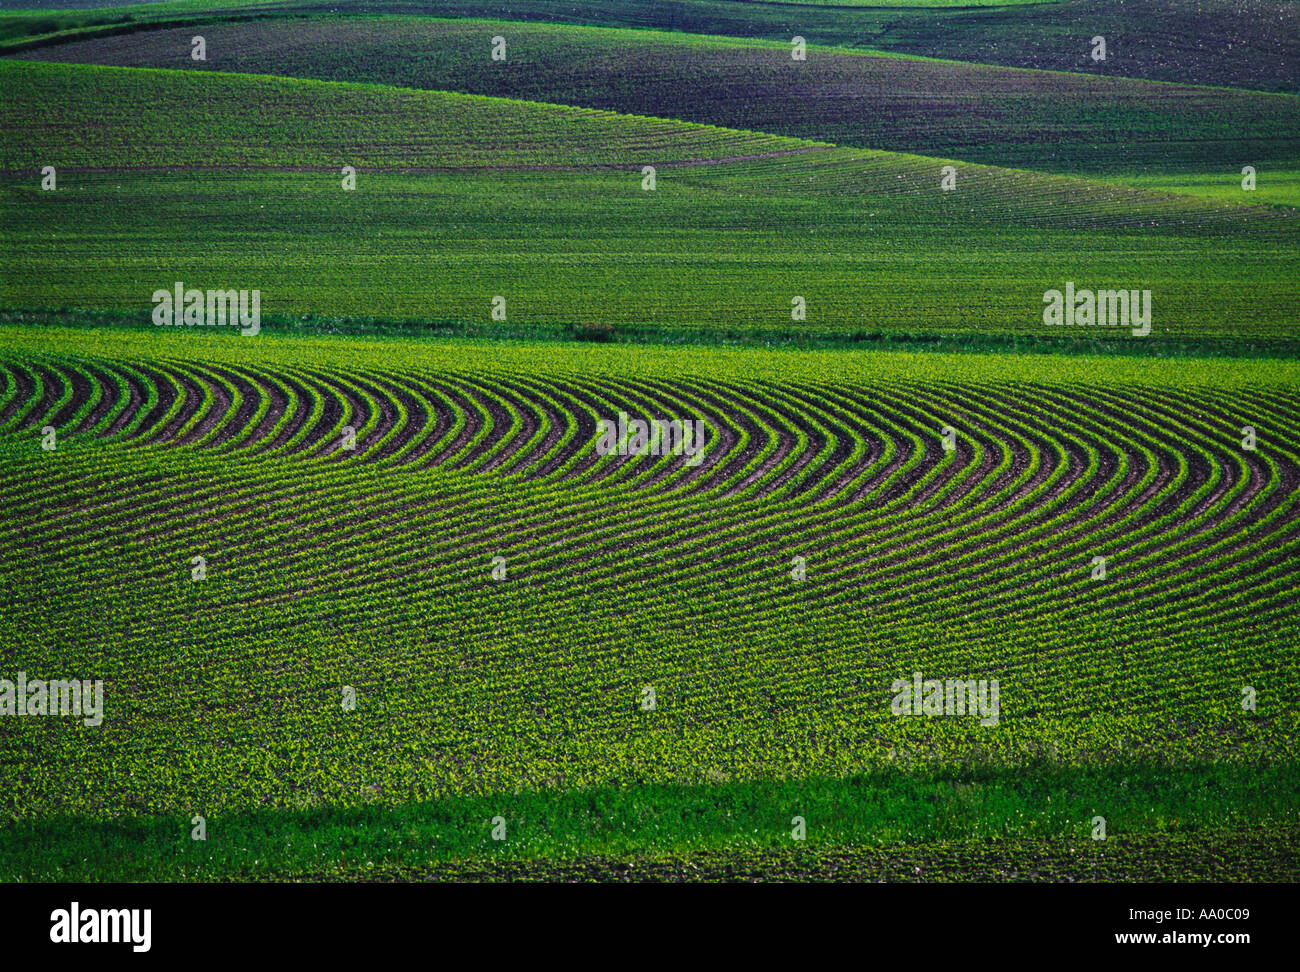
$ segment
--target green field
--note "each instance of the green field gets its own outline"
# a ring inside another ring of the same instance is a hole
[[[20,670],[93,670],[111,686],[104,731],[29,719],[5,744],[42,757],[43,773],[5,791],[17,820],[84,818],[64,841],[45,830],[17,873],[46,874],[125,818],[200,814],[243,831],[248,811],[280,807],[311,835],[316,807],[376,807],[375,826],[398,843],[365,866],[417,867],[403,813],[417,829],[458,820],[439,859],[483,850],[489,804],[522,829],[516,853],[535,857],[557,833],[566,857],[646,848],[672,854],[726,844],[738,822],[681,806],[733,783],[748,845],[776,847],[805,800],[827,846],[950,840],[966,826],[987,839],[1085,836],[1094,811],[1129,838],[1296,825],[1296,787],[1257,786],[1261,774],[1292,773],[1294,640],[1296,454],[1283,436],[1300,409],[1293,363],[1167,362],[1157,379],[1138,361],[789,352],[445,345],[398,339],[232,337],[28,331],[6,333],[7,523],[5,570],[7,660]],[[625,408],[640,414],[707,414],[717,437],[697,471],[674,457],[598,461],[590,448],[596,418]],[[915,671],[1000,678],[1000,722],[898,718],[889,709],[891,682]],[[179,876],[227,865],[265,875],[324,865],[300,848],[242,864],[226,842],[169,858],[162,824],[145,822],[145,849],[118,866],[122,876]],[[1144,782],[1134,799],[1080,781],[1099,771]],[[1253,455],[1237,449],[1235,426],[1251,421],[1270,444]],[[617,785],[612,809],[592,820],[582,792]],[[56,453],[41,452],[38,431],[51,421],[64,435]],[[1090,580],[1090,558],[1101,551],[1112,562],[1106,583]],[[936,447],[944,423],[961,427],[961,449]],[[359,430],[355,453],[338,451],[343,425]],[[195,584],[188,563],[207,553],[210,575]],[[1257,712],[1238,706],[1243,684],[1260,692]],[[363,700],[352,714],[338,705],[345,684]],[[646,684],[659,695],[653,713],[637,706]],[[791,579],[791,557],[807,558],[807,580]],[[1072,792],[1065,805],[1041,801],[1054,786]],[[496,555],[509,564],[504,582],[489,578]]]
[[[116,4],[85,10],[0,12],[0,50],[34,46],[49,47],[80,36],[130,33],[174,25],[208,24],[215,19],[236,19],[246,23],[304,16],[390,14],[503,20],[662,30],[727,37],[761,38],[785,43],[800,35],[810,43],[1008,66],[1300,94],[1295,62],[1300,55],[1300,6],[1291,0],[1253,0],[1245,9],[1238,0],[1069,0],[985,4],[980,0],[954,5],[882,2],[869,5],[756,2],[749,0],[472,0],[181,0],[145,5]],[[1108,54],[1105,61],[1092,60],[1092,36],[1108,37]],[[56,6],[77,8],[77,0],[65,0]]]
[[[1175,85],[1116,63],[1111,77],[975,63],[990,24],[1038,40],[1123,13],[1107,3],[873,6],[715,2],[567,4],[502,3],[210,4],[16,13],[0,19],[0,126],[0,678],[103,679],[102,724],[8,712],[0,680],[0,881],[1288,881],[1300,880],[1300,615],[1300,184],[1298,95],[1269,92],[1267,45],[1251,67],[1202,51]],[[188,288],[257,291],[259,330],[153,324],[155,291]],[[1150,329],[1045,324],[1045,297],[1068,287],[1150,291]],[[601,444],[618,417],[696,427],[692,450],[623,455]],[[1185,13],[1144,1],[1116,22],[1163,10],[1142,46],[1154,60],[1198,45]],[[916,57],[902,39],[943,34],[963,62]],[[786,19],[810,17],[808,62],[790,61]],[[915,713],[898,700],[934,679],[944,686]],[[206,36],[210,60],[186,63],[192,34]],[[508,61],[487,56],[496,34],[510,38]],[[1225,24],[1226,6],[1207,1],[1198,15]]]
[[[676,33],[471,20],[329,17],[206,24],[140,32],[18,54],[46,61],[264,74],[456,91],[678,119],[865,148],[915,153],[989,164],[1077,174],[1170,172],[1221,175],[1225,187],[1240,191],[1240,166],[1294,171],[1300,155],[1300,98],[1273,94],[849,52],[813,46],[804,61],[793,61],[789,42],[738,40]],[[192,61],[190,39],[197,33],[205,37],[207,60]],[[507,40],[507,61],[491,61],[492,37]]]
[[[1292,347],[1298,336],[1297,276],[1277,274],[1279,262],[1295,269],[1300,220],[1292,208],[1220,202],[1044,174],[957,163],[958,189],[940,189],[945,160],[853,149],[763,134],[586,110],[439,92],[256,77],[3,62],[0,77],[16,97],[0,109],[5,128],[27,135],[0,148],[4,193],[0,199],[9,245],[0,259],[0,299],[11,306],[40,309],[105,307],[146,313],[153,290],[180,280],[205,288],[241,278],[263,290],[265,313],[438,321],[455,328],[489,327],[493,297],[505,297],[507,331],[565,333],[582,326],[637,333],[793,337],[950,334],[1044,336],[1043,294],[1073,281],[1152,290],[1152,334],[1162,340]],[[1139,342],[1124,328],[1051,329],[1053,339]],[[213,140],[169,140],[168,132],[207,128]],[[339,175],[345,163],[358,169],[358,190],[345,192]],[[43,164],[61,173],[55,193],[39,188]],[[656,166],[656,189],[643,190],[644,165]],[[792,300],[807,301],[807,320],[792,320]],[[98,104],[107,91],[116,110],[107,120]],[[57,98],[59,114],[31,110]],[[86,132],[74,143],[64,136],[70,124]]]

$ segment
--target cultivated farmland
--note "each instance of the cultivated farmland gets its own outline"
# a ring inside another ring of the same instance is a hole
[[[611,26],[543,23],[536,3],[477,5],[165,5],[152,12],[26,13],[6,21],[6,35],[45,39],[0,61],[0,484],[0,679],[102,679],[102,712],[86,720],[7,708],[0,680],[0,880],[1293,881],[1300,877],[1300,618],[1300,312],[1296,94],[1050,72],[849,50],[855,25],[997,24],[1043,43],[1086,4],[904,5],[566,3],[566,18]],[[771,25],[807,15],[808,61]],[[194,35],[205,36],[207,61],[188,59]]]
[[[880,784],[833,785],[821,798],[798,780],[867,779],[885,769],[987,768],[958,818],[919,816],[917,838],[942,839],[967,815],[991,836],[1082,835],[1065,810],[1045,812],[995,773],[1026,762],[1048,776],[1164,763],[1174,793],[1193,781],[1175,767],[1217,763],[1225,774],[1289,752],[1295,667],[1276,645],[1294,643],[1296,454],[1282,444],[1242,455],[1235,427],[1282,428],[1297,418],[1294,366],[1173,365],[1157,383],[1114,365],[1107,386],[1079,384],[1096,367],[1085,360],[1026,368],[1016,359],[795,353],[771,356],[743,382],[716,379],[741,352],[568,351],[507,345],[486,362],[473,344],[431,353],[395,339],[263,342],[187,340],[184,357],[153,358],[154,337],[87,332],[70,338],[9,333],[5,377],[12,526],[4,549],[29,551],[7,565],[6,639],[19,666],[91,664],[133,702],[130,715],[97,737],[47,721],[25,724],[7,744],[64,753],[69,774],[129,762],[135,784],[85,791],[57,768],[28,783],[11,809],[24,821],[73,812],[97,820],[204,805],[216,817],[262,806],[402,806],[411,798],[457,808],[460,795],[643,782],[652,807],[658,780],[696,787],[783,779],[772,809],[806,799],[838,808],[824,842],[889,838],[896,826],[871,812]],[[991,674],[1003,685],[998,728],[891,717],[889,684],[916,671]],[[640,415],[707,414],[711,438],[698,467],[678,457],[597,457],[590,448],[597,421],[625,410]],[[1123,811],[1136,839],[1169,816],[1217,834],[1216,810],[1165,796],[1163,807]],[[1254,794],[1230,817],[1273,827],[1293,817],[1293,796]],[[1270,702],[1253,716],[1234,715],[1235,697],[1212,686],[1266,684]],[[562,809],[547,807],[580,855],[608,845]],[[334,698],[346,683],[373,702],[363,719],[344,719]],[[53,421],[64,443],[53,457],[36,448],[37,431]],[[136,876],[208,864],[145,857]],[[191,583],[190,555],[207,551],[210,577]],[[637,706],[643,686],[654,685],[660,704],[649,714]],[[1109,557],[1107,582],[1090,579],[1092,556]],[[1002,801],[1018,805],[1020,823],[995,822]],[[940,448],[942,426],[961,427],[957,449]],[[507,582],[490,579],[494,556],[505,557]],[[342,451],[344,425],[357,429],[357,450]],[[807,579],[791,578],[792,557],[806,557]],[[64,841],[35,858],[49,868]],[[1207,625],[1231,635],[1207,644]]]
[[[78,13],[79,0],[50,0],[65,12],[31,10],[0,15],[0,42],[11,50],[46,47],[77,38],[129,33],[146,26],[209,23],[215,18],[266,19],[312,16],[384,14],[452,18],[498,18],[523,23],[539,22],[679,31],[713,36],[788,40],[801,35],[810,43],[977,63],[1290,93],[1300,92],[1300,11],[1292,0],[1199,0],[1194,5],[1176,0],[1055,0],[986,4],[979,0],[941,6],[918,0],[884,0],[866,5],[759,2],[748,0],[568,0],[559,5],[551,0],[308,0],[274,5],[258,0],[178,0],[144,5],[96,0],[94,9]],[[1113,40],[1106,61],[1094,60],[1088,41],[1099,33]]]
[[[11,246],[0,257],[0,294],[11,307],[145,309],[155,288],[178,280],[207,288],[241,276],[258,279],[269,313],[435,321],[455,330],[566,333],[576,326],[687,336],[858,337],[881,334],[1044,335],[1042,292],[1076,279],[1125,288],[1139,272],[1159,302],[1152,329],[1163,340],[1288,346],[1298,338],[1297,277],[1277,274],[1278,261],[1294,267],[1300,221],[1294,209],[1131,189],[1088,180],[960,163],[957,194],[939,190],[945,160],[853,149],[753,132],[451,93],[226,75],[2,62],[0,76],[17,97],[0,111],[6,127],[27,135],[0,148],[8,188],[0,202]],[[1049,330],[1061,342],[1132,341],[1128,328]],[[220,136],[212,143],[172,143],[168,131],[212,124],[220,118]],[[63,191],[52,195],[19,174],[49,164],[61,173]],[[338,174],[345,163],[358,170],[359,191],[342,192]],[[643,190],[643,166],[656,166],[656,191]],[[489,317],[495,296],[506,299],[506,321]],[[807,301],[806,322],[791,319],[795,296]],[[106,92],[116,109],[111,121],[98,120]],[[62,106],[57,116],[37,108],[53,98]],[[69,124],[86,132],[74,143],[63,136]]]
[[[727,40],[683,34],[470,20],[383,17],[210,23],[112,36],[23,52],[17,56],[44,61],[265,74],[446,90],[613,110],[870,148],[1055,172],[1116,174],[1146,170],[1234,173],[1243,164],[1292,169],[1300,155],[1300,109],[1295,98],[1249,91],[1047,72],[813,48],[810,61],[793,61],[789,42]],[[511,56],[504,65],[483,57],[495,35],[506,38]],[[207,40],[207,60],[191,60],[189,39],[198,31]]]

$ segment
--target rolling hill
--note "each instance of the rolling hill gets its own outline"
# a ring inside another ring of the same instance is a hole
[[[873,334],[1026,335],[1074,344],[1114,339],[1141,345],[1125,328],[1049,329],[1043,322],[1044,293],[1067,285],[1146,288],[1153,293],[1152,340],[1269,344],[1296,340],[1295,280],[1276,271],[1294,262],[1300,219],[1292,209],[1227,203],[1013,170],[953,163],[957,189],[942,190],[945,160],[850,149],[750,132],[458,94],[260,77],[4,62],[0,75],[15,97],[0,110],[5,127],[26,137],[0,145],[5,190],[0,200],[9,235],[0,297],[16,308],[111,308],[146,315],[151,293],[178,280],[262,290],[267,315],[420,320],[491,331],[493,298],[506,299],[503,333],[603,328],[616,332],[834,337]],[[55,193],[39,189],[44,164],[61,173]],[[344,165],[357,169],[357,190],[343,190]],[[645,190],[644,166],[655,166],[655,190]],[[796,296],[807,304],[806,321],[793,314]],[[70,125],[86,133],[74,142],[65,137]],[[58,98],[57,116],[37,107]]]

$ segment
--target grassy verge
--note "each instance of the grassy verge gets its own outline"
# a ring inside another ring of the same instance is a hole
[[[342,876],[411,877],[519,871],[541,874],[591,866],[591,860],[647,862],[653,869],[702,851],[732,865],[759,856],[785,857],[797,867],[819,859],[926,856],[940,846],[976,861],[992,852],[1031,869],[1035,854],[1098,856],[1102,842],[1091,848],[1094,816],[1106,817],[1107,840],[1144,846],[1149,856],[1202,841],[1215,843],[1246,868],[1295,867],[1296,822],[1300,813],[1300,772],[1294,764],[1261,767],[1191,766],[1174,769],[1140,767],[955,770],[930,774],[881,773],[862,777],[684,787],[667,784],[459,797],[396,807],[293,811],[256,809],[206,818],[207,840],[193,841],[191,816],[185,814],[105,820],[77,817],[12,823],[0,831],[0,880],[188,880]],[[805,818],[806,839],[797,845],[790,830],[793,816]],[[491,838],[498,817],[505,821],[504,840]],[[1258,838],[1275,837],[1276,848]],[[1240,839],[1251,828],[1255,839]]]

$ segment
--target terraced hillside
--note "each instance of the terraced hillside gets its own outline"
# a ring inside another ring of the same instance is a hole
[[[1239,168],[1293,169],[1300,154],[1300,99],[1261,93],[1024,70],[813,48],[804,61],[792,60],[790,44],[664,33],[473,20],[438,20],[391,17],[293,19],[189,25],[40,48],[16,56],[45,61],[265,74],[465,92],[658,116],[866,148],[908,152],[996,165],[1075,173],[1132,173],[1147,170],[1217,173],[1239,190]],[[497,35],[507,40],[508,58],[503,64],[488,57]],[[206,61],[191,59],[191,38],[197,33],[206,38]]]
[[[1056,867],[1085,878],[1101,859],[1071,850],[1099,801],[1113,800],[1115,832],[1139,843],[1174,828],[1208,841],[1245,824],[1291,833],[1296,790],[1258,783],[1292,764],[1299,458],[1285,434],[1300,409],[1293,364],[1173,363],[1157,378],[1138,365],[987,357],[972,368],[961,357],[647,350],[502,345],[487,361],[475,344],[431,350],[414,341],[173,338],[100,332],[76,336],[7,331],[2,406],[6,496],[3,639],[13,664],[33,670],[94,670],[109,685],[104,731],[30,719],[3,737],[5,775],[16,771],[18,752],[49,752],[46,771],[7,793],[7,811],[35,830],[27,866],[49,867],[122,817],[148,813],[141,852],[114,867],[135,876],[232,865],[229,846],[176,859],[163,822],[203,808],[235,829],[259,828],[254,810],[377,806],[381,834],[410,825],[442,834],[435,860],[512,859],[569,832],[571,855],[735,849],[736,827],[758,815],[766,822],[742,844],[776,855],[802,799],[823,819],[818,846],[859,855],[885,839],[916,843],[922,856],[960,833],[1039,840]],[[995,721],[898,717],[889,707],[895,681],[918,671],[937,677],[998,678],[1002,692]],[[598,455],[596,422],[619,415],[705,420],[704,458]],[[526,829],[511,851],[492,850],[476,815],[491,805]],[[326,866],[302,848],[277,851],[250,874]],[[1241,865],[1271,875],[1295,874],[1282,847]],[[1104,767],[1148,782],[1143,799],[1118,796]],[[86,822],[57,840],[39,821],[68,813]],[[590,798],[610,810],[593,823],[580,795],[614,785],[633,789]],[[1219,775],[1230,810],[1197,793],[1206,774]],[[392,868],[433,867],[402,839]],[[749,808],[719,817],[688,808],[734,799]],[[365,701],[353,714],[338,708],[344,684]],[[1239,706],[1243,684],[1259,691],[1257,712]],[[1241,425],[1258,429],[1257,450],[1241,449]],[[191,557],[206,557],[207,578],[191,580]],[[56,428],[57,449],[40,449],[45,426]],[[1093,579],[1095,555],[1107,557],[1106,580]],[[638,706],[647,685],[658,694],[653,711]],[[1074,791],[1054,810],[1042,794]],[[1140,854],[1124,867],[1158,867]]]
[[[4,62],[0,76],[15,97],[0,108],[5,128],[27,136],[0,144],[1,208],[10,244],[0,256],[0,299],[17,308],[113,308],[147,317],[151,293],[178,280],[203,288],[240,280],[263,293],[263,313],[284,319],[309,315],[431,321],[459,330],[785,336],[796,339],[879,334],[1033,335],[1071,343],[1135,339],[1127,328],[1046,328],[1042,295],[1067,283],[1152,290],[1151,341],[1203,341],[1265,346],[1298,338],[1295,277],[1278,270],[1296,265],[1300,219],[1291,208],[1236,204],[959,162],[956,191],[942,190],[944,160],[857,150],[757,133],[448,93],[223,75]],[[213,139],[175,142],[167,132],[210,127]],[[47,164],[60,173],[57,192],[42,191],[37,173]],[[356,167],[357,191],[342,189],[342,165]],[[491,317],[494,297],[504,298],[506,321]],[[644,189],[644,166],[656,167],[654,192]],[[806,320],[793,316],[795,297],[805,299]],[[87,133],[73,143],[64,137],[69,124]]]

